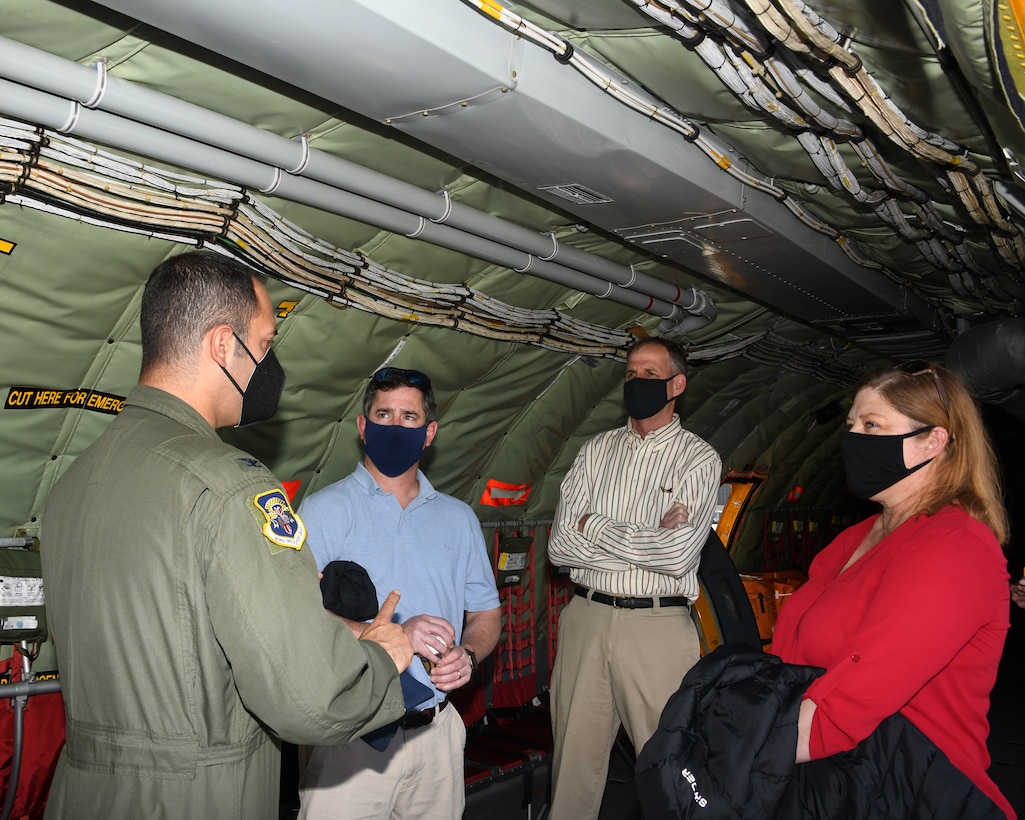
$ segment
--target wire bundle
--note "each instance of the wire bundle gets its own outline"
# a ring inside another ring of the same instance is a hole
[[[584,322],[556,309],[534,310],[509,305],[462,284],[435,283],[403,275],[377,264],[361,253],[337,247],[294,224],[238,186],[157,169],[48,130],[7,119],[0,119],[0,203],[18,205],[111,229],[214,249],[231,255],[293,287],[338,304],[401,321],[452,328],[481,337],[531,345],[584,357],[604,357],[621,360],[636,336],[627,331]],[[777,333],[755,332],[746,337],[689,346],[688,355],[696,363],[712,363],[741,356],[804,372],[826,381],[847,385],[858,366],[839,362],[837,352],[790,341]]]
[[[893,103],[832,26],[801,0],[745,0],[738,11],[726,0],[631,0],[638,9],[666,28],[691,49],[746,106],[780,123],[795,137],[831,188],[872,211],[887,227],[914,245],[928,263],[946,274],[957,292],[1009,310],[1014,300],[997,282],[1001,274],[1022,285],[1020,271],[1025,262],[1025,245],[1020,228],[1003,213],[990,182],[960,145],[916,125]],[[869,258],[854,239],[815,216],[775,181],[734,160],[735,152],[704,128],[636,87],[556,33],[541,28],[493,0],[463,0],[508,29],[547,50],[623,104],[672,129],[697,146],[723,171],[782,202],[806,225],[832,238],[854,263],[870,267],[907,286],[907,277]],[[948,190],[979,228],[1000,267],[989,270],[978,259],[965,234],[947,225],[925,192],[904,179],[884,160],[870,136],[847,116],[857,109],[877,132],[915,160],[933,165],[946,178]],[[836,145],[848,144],[871,174],[873,185],[859,180]],[[816,100],[829,102],[839,113],[831,113]],[[937,298],[922,292],[924,299],[935,304]],[[815,69],[825,74],[831,82],[823,81]]]

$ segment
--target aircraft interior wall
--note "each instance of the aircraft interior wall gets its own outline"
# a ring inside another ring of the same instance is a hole
[[[276,348],[289,379],[275,420],[252,430],[226,431],[224,437],[264,459],[282,480],[299,482],[297,498],[347,474],[360,455],[355,425],[366,377],[384,363],[418,367],[431,374],[438,396],[440,433],[424,464],[436,485],[472,504],[484,522],[551,519],[560,483],[580,444],[593,434],[623,422],[622,359],[583,357],[390,319],[352,309],[341,310],[320,299],[271,280],[271,294],[280,316]],[[46,492],[72,459],[98,435],[138,375],[140,352],[137,323],[139,297],[145,276],[161,259],[188,246],[119,233],[64,218],[8,208],[0,211],[2,233],[19,238],[15,252],[2,259],[1,293],[18,318],[0,330],[5,356],[2,364],[6,406],[0,413],[0,445],[5,453],[3,531],[36,534]],[[814,411],[844,395],[846,387],[738,356],[715,363],[695,362],[679,411],[684,423],[719,449],[728,470],[763,469],[769,477],[757,495],[760,507],[782,502],[806,460],[834,458],[842,417],[817,425]],[[479,503],[490,479],[530,486],[525,504],[494,508]],[[740,552],[759,535],[748,521],[749,532],[737,541]],[[824,507],[841,502],[836,495],[815,500]],[[89,405],[75,406],[77,390],[82,398]],[[809,483],[809,498],[817,495],[815,483]],[[114,397],[103,407],[99,395]]]

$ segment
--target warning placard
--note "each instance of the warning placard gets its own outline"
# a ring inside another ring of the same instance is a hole
[[[124,397],[95,390],[81,389],[60,389],[20,386],[14,386],[9,389],[3,409],[18,410],[32,410],[50,408],[77,408],[114,415],[120,413],[124,405]]]
[[[42,578],[36,577],[0,576],[0,607],[13,607],[44,606],[45,600],[43,582]]]

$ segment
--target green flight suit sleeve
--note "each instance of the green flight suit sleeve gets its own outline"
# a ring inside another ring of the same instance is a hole
[[[210,490],[201,497],[189,524],[198,528],[196,538],[208,537],[210,546],[206,566],[206,600],[217,641],[230,664],[233,680],[245,707],[282,739],[294,743],[325,745],[343,743],[397,719],[405,711],[396,667],[385,651],[373,642],[356,640],[348,628],[323,608],[315,561],[307,546],[283,547],[263,532],[254,498],[279,486],[267,472],[266,479],[245,479],[223,498]]]

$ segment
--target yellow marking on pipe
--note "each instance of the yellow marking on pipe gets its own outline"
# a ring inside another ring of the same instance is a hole
[[[502,6],[492,0],[480,0],[479,4],[482,11],[496,19],[500,19],[504,10]]]

